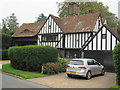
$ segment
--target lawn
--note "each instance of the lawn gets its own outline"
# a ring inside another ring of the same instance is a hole
[[[30,72],[19,70],[12,68],[10,64],[3,64],[2,67],[2,71],[5,72],[19,76],[25,79],[29,79],[33,78],[42,77],[49,76],[47,75],[33,72]]]
[[[120,86],[116,85],[112,86],[109,90],[120,90]]]

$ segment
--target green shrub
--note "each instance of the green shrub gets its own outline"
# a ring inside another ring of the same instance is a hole
[[[12,42],[11,35],[7,34],[0,34],[0,37],[2,37],[2,49],[8,49],[11,45]]]
[[[7,49],[3,49],[2,52],[2,60],[9,60],[8,54],[8,50]]]
[[[117,75],[117,84],[120,85],[120,43],[116,45],[114,49],[113,56],[114,61],[115,71]]]
[[[47,63],[43,65],[43,73],[45,74],[49,74],[47,75],[52,74],[57,74],[61,72],[65,72],[66,71],[66,67],[68,60],[63,58],[58,57],[58,62],[54,63]]]
[[[66,71],[66,67],[68,62],[68,60],[60,57],[58,57],[58,63],[59,61],[61,65],[61,69],[60,72],[65,72]]]
[[[28,46],[22,46],[10,47],[8,51],[9,58],[11,61],[11,66],[14,68],[22,70],[32,71],[36,71],[41,72],[42,63],[43,64],[49,62],[56,62],[57,60],[58,54],[58,50],[55,48],[48,46],[40,46],[34,45],[30,45]]]
[[[1,49],[0,52],[0,56],[1,54],[0,59],[1,60],[9,60],[8,54],[8,50],[6,49]]]
[[[43,64],[43,73],[46,74],[50,75],[53,74],[58,74],[59,73],[61,68],[61,64],[58,62],[54,63],[49,63]]]

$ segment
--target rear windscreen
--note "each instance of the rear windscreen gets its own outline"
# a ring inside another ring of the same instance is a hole
[[[77,61],[79,60],[73,60],[69,62],[69,64],[74,65],[84,65],[84,62],[81,60]]]

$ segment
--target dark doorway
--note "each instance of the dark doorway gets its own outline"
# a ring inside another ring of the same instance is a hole
[[[95,59],[99,62],[105,66],[105,70],[108,72],[115,72],[114,65],[112,57],[112,51],[96,51],[92,50],[94,51],[84,51],[84,57],[87,58],[91,58]]]

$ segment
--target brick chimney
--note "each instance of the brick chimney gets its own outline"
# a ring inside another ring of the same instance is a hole
[[[69,12],[70,16],[77,15],[79,15],[79,5],[77,3],[73,2],[72,2],[70,3],[69,4]]]

